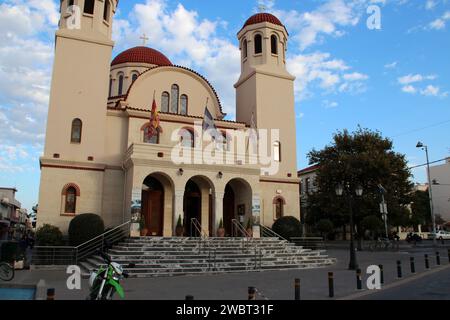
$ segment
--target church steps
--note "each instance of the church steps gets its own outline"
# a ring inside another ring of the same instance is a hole
[[[299,269],[321,267],[335,263],[334,259],[330,259],[322,250],[316,250],[306,249],[283,240],[272,238],[248,239],[242,238],[210,238],[201,242],[199,238],[135,238],[126,240],[111,248],[108,253],[112,260],[123,265],[124,269],[129,272],[132,277],[143,277],[206,274],[237,272],[250,272],[268,270]],[[100,257],[94,256],[79,264],[84,271],[92,270],[105,263]],[[130,263],[135,264],[134,268],[127,268]]]

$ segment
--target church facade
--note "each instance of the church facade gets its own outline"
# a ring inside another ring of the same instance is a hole
[[[299,190],[296,161],[296,139],[293,76],[286,71],[287,30],[275,15],[259,13],[249,18],[237,35],[241,54],[241,74],[236,83],[236,121],[226,120],[218,95],[207,79],[197,72],[174,64],[162,52],[143,46],[128,49],[112,59],[113,42],[111,38],[113,18],[118,4],[118,0],[61,0],[61,23],[56,33],[55,55],[44,153],[40,160],[41,173],[38,215],[38,226],[49,223],[66,232],[71,219],[78,214],[93,213],[100,215],[108,228],[144,216],[149,236],[174,236],[179,217],[184,223],[186,237],[192,232],[191,221],[196,218],[205,233],[214,237],[222,221],[227,235],[231,235],[233,219],[246,225],[248,221],[270,227],[280,216],[294,216],[300,219]],[[222,140],[207,139],[202,129],[206,110],[211,116],[217,129],[223,136]],[[160,130],[150,135],[153,100],[156,102]],[[74,6],[79,9],[79,21],[74,23],[73,18]],[[257,147],[250,143],[251,132],[256,132]]]

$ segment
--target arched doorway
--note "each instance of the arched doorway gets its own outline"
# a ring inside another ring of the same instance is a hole
[[[196,183],[191,179],[187,183],[185,188],[183,208],[184,214],[184,228],[186,236],[198,236],[197,232],[193,227],[191,223],[192,219],[197,219],[201,224],[201,193],[200,189]]]
[[[251,212],[252,200],[252,190],[250,184],[242,178],[233,178],[226,184],[223,202],[223,219],[225,231],[227,236],[232,236],[232,220],[235,219],[239,221],[245,229],[248,221],[252,214]]]
[[[142,214],[145,219],[145,224],[148,230],[147,236],[163,236],[164,214],[164,188],[159,180],[152,176],[148,176],[143,182],[142,191]]]
[[[202,231],[209,234],[211,237],[214,227],[214,223],[212,203],[212,196],[214,192],[214,188],[212,182],[207,177],[201,176],[194,176],[186,182],[183,205],[185,236],[200,236],[198,230],[191,225],[191,221],[195,218],[200,223]]]

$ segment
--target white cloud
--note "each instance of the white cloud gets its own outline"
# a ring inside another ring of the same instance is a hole
[[[334,108],[338,107],[339,104],[335,101],[324,100],[322,103],[325,108],[328,109]]]
[[[302,99],[309,98],[312,94],[311,86],[317,86],[324,94],[340,92],[358,93],[365,90],[365,82],[369,77],[359,72],[349,73],[345,71],[351,69],[343,60],[332,58],[330,53],[316,52],[311,54],[301,54],[288,57],[287,63],[289,72],[296,76],[295,91],[297,98]]]
[[[438,96],[440,92],[440,88],[432,85],[428,85],[425,89],[421,90],[421,94],[423,95],[430,96]]]
[[[322,42],[325,35],[336,37],[342,37],[345,33],[344,27],[354,26],[359,22],[362,11],[361,3],[357,1],[331,0],[325,3],[314,10],[307,12],[301,12],[294,10],[287,11],[279,10],[273,10],[273,13],[283,20],[288,29],[294,32],[292,40],[298,44],[302,51],[315,44]]]
[[[427,0],[425,6],[426,10],[431,10],[435,8],[437,4],[436,1],[432,0]]]
[[[447,21],[449,21],[450,19],[450,11],[447,11],[440,17],[436,19],[429,23],[427,29],[437,30],[441,30],[445,28],[446,26]]]
[[[196,11],[186,9],[182,4],[178,4],[175,9],[170,11],[165,0],[147,0],[146,3],[135,4],[127,20],[115,19],[114,37],[117,42],[116,48],[125,49],[138,44],[140,35],[144,33],[150,38],[149,45],[161,51],[169,57],[173,63],[187,66],[195,69],[204,75],[213,85],[219,93],[223,104],[224,111],[233,119],[235,113],[235,92],[233,85],[238,79],[240,72],[240,52],[237,46],[227,39],[217,36],[217,28],[225,26],[220,20],[213,21],[206,19],[201,19]]]
[[[384,68],[389,69],[395,69],[397,67],[398,63],[399,62],[394,61],[396,62],[394,62],[384,65]]]
[[[403,86],[402,89],[403,92],[408,93],[414,94],[418,91],[417,90],[414,86],[410,85],[405,85],[407,86]]]
[[[398,78],[398,82],[403,85],[407,85],[412,83],[421,82],[425,80],[434,80],[438,77],[435,75],[429,75],[425,76],[420,74],[408,74],[410,75],[403,76]]]

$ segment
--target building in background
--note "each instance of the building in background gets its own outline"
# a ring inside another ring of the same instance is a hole
[[[305,223],[305,219],[308,213],[308,196],[316,190],[315,185],[315,181],[317,173],[319,167],[318,165],[314,165],[303,169],[297,172],[297,176],[300,180],[300,187],[299,191],[300,197],[300,212],[302,212],[302,218],[301,220],[303,228],[303,234],[307,234],[309,232]]]
[[[11,231],[14,238],[19,238],[26,231],[28,223],[28,219],[27,210],[21,208],[21,203],[17,201],[15,197],[17,192],[17,188],[6,188],[0,187],[0,240],[6,240],[8,237],[8,233]]]
[[[431,188],[432,192],[434,213],[437,217],[438,214],[444,221],[449,222],[450,220],[450,157],[448,157],[444,164],[434,166],[430,167],[430,180],[432,184]]]

